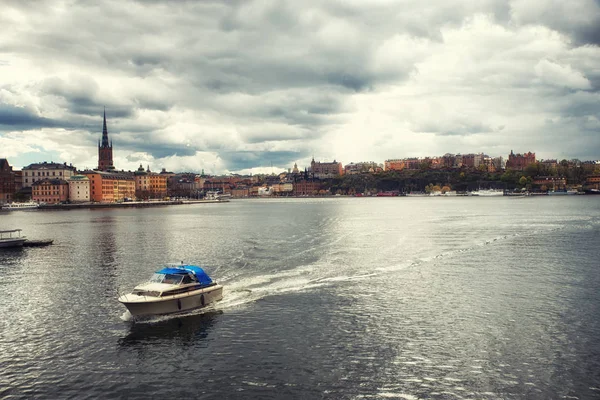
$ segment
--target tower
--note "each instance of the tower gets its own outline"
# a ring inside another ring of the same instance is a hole
[[[109,145],[106,118],[106,113],[104,109],[103,128],[102,137],[101,141],[98,146],[98,170],[105,171],[113,170],[114,168],[113,164],[112,141]]]

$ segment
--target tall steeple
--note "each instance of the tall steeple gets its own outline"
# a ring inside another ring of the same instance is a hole
[[[102,142],[101,147],[105,147],[103,148],[109,147],[108,135],[106,119],[106,112],[104,107],[103,125],[102,140]]]
[[[112,142],[109,143],[106,119],[106,112],[104,108],[102,138],[101,142],[98,147],[98,170],[107,171],[114,170],[113,162],[112,147]]]

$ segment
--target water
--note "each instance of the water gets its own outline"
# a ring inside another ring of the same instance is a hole
[[[538,198],[365,198],[250,200],[144,209],[11,212],[0,214],[0,229],[22,228],[31,239],[54,238],[54,246],[0,252],[0,398],[216,398],[447,399],[476,398],[497,399],[600,398],[600,280],[598,244],[600,240],[600,200],[592,196]],[[225,286],[224,300],[215,307],[183,317],[160,317],[144,323],[133,323],[115,298],[149,276],[161,263],[182,261],[204,265],[211,276]]]

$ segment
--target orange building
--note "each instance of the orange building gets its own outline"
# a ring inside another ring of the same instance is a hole
[[[127,199],[131,199],[135,198],[135,180],[133,174],[96,171],[84,171],[81,175],[86,175],[90,181],[90,196],[92,201],[99,202],[118,202]]]
[[[46,178],[32,183],[32,200],[38,202],[50,204],[56,204],[67,201],[69,197],[69,187],[68,182],[62,179],[50,179]]]
[[[405,165],[404,160],[396,159],[392,159],[388,160],[385,160],[384,165],[385,172],[386,171],[394,170],[397,171],[402,171],[405,167]]]
[[[145,171],[141,164],[137,171],[134,173],[135,177],[135,193],[138,198],[164,198],[167,194],[167,187],[168,175],[164,174],[152,173],[149,168]]]

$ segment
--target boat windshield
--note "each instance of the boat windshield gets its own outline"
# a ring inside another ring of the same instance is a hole
[[[183,275],[167,274],[154,273],[150,279],[150,282],[157,283],[171,284],[176,285],[181,284],[182,278],[183,280]]]

